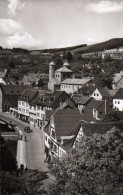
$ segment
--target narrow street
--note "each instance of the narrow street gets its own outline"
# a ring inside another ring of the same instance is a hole
[[[24,127],[28,124],[24,122],[16,118],[15,118],[9,114],[3,113],[0,112],[0,118],[8,122],[12,121],[13,124],[17,125],[17,129],[20,131],[22,131],[23,136],[23,140],[26,135],[26,140],[24,144],[25,146],[24,151],[25,149],[24,155],[25,153],[25,163],[28,169],[35,170],[33,169],[45,172],[48,171],[47,164],[48,163],[44,163],[45,156],[44,153],[43,135],[43,133],[44,132],[37,128],[31,128],[33,132],[29,133],[27,133],[24,131]],[[43,182],[45,186],[49,185],[47,184],[53,181],[53,177],[48,173],[48,178]]]

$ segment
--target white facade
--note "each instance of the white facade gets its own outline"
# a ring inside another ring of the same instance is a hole
[[[113,99],[113,108],[119,110],[119,111],[123,111],[123,99]]]
[[[29,110],[30,106],[28,102],[19,100],[18,103],[18,113],[19,115],[23,115],[25,117],[25,121],[29,116]]]
[[[92,95],[90,96],[96,100],[102,100],[102,96],[99,91],[97,88]]]
[[[61,84],[61,88],[60,89],[61,91],[65,91],[67,93],[73,93],[78,92],[78,91],[81,87],[81,85],[67,84]]]

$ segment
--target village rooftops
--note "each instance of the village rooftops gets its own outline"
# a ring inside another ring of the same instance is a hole
[[[28,89],[24,90],[24,91],[18,99],[19,100],[25,101],[28,102],[30,101],[38,95],[38,91],[34,90],[31,90]]]
[[[58,140],[62,139],[61,138],[61,136],[71,136],[71,132],[73,128],[81,119],[82,118],[80,113],[78,109],[60,109],[56,111],[53,115],[55,127],[55,131],[57,139]]]
[[[76,85],[83,85],[91,81],[92,79],[93,78],[89,78],[77,79],[74,78],[70,79],[66,79],[60,83],[63,84]]]
[[[63,92],[61,91],[56,91],[52,93],[46,93],[39,98],[36,102],[37,105],[48,106],[52,106],[52,105],[55,101]]]
[[[114,97],[114,99],[123,99],[123,88],[120,88],[117,92]]]
[[[119,129],[122,133],[123,131],[123,121],[119,122],[111,122],[103,123],[105,122],[93,123],[86,122],[82,120],[77,124],[76,124],[74,128],[72,129],[71,134],[72,135],[74,135],[73,138],[69,139],[70,140],[65,140],[64,142],[63,149],[64,147],[67,151],[68,150],[72,147],[74,143],[77,138],[77,136],[80,130],[80,128],[82,128],[82,132],[83,136],[87,136],[85,137],[92,136],[94,134],[104,134],[108,132],[106,131],[110,131],[112,128],[116,128]],[[80,142],[83,140],[79,139],[79,143]]]
[[[98,90],[102,96],[102,99],[109,99],[111,97],[109,92],[107,88],[102,87],[98,87],[95,89],[99,89]]]
[[[24,90],[27,89],[31,89],[31,86],[29,85],[3,85],[0,87],[4,95],[5,94],[9,95],[8,94],[10,95],[11,94],[19,94],[20,96],[21,92],[22,94]]]

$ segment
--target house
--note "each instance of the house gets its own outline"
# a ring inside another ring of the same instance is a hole
[[[85,109],[88,104],[92,99],[91,97],[85,96],[84,97],[80,94],[75,94],[73,97],[73,99],[77,105],[79,110],[80,110],[81,114],[82,113],[84,109]]]
[[[120,88],[117,92],[113,98],[113,108],[120,111],[123,111],[123,88]]]
[[[79,79],[75,78],[69,78],[68,80],[68,78],[61,82],[61,85],[60,90],[62,91],[66,91],[66,93],[72,94],[79,91],[79,89],[85,85],[86,85],[92,82],[92,78],[90,78],[86,77],[86,78]]]
[[[9,112],[10,110],[10,108],[17,108],[18,106],[18,98],[22,92],[26,89],[29,89],[30,87],[31,86],[15,85],[1,85],[0,88],[0,111],[3,112]]]
[[[98,121],[103,120],[103,119],[105,115],[105,114],[109,113],[111,109],[108,104],[107,101],[102,100],[98,100],[92,99],[87,105],[82,114],[82,119],[89,122],[94,122]]]
[[[92,94],[91,97],[95,99],[96,100],[105,100],[110,99],[110,94],[107,88],[99,87],[97,87]]]
[[[22,78],[21,83],[21,84],[28,85],[37,85],[39,80],[39,77],[38,79],[37,74],[31,73],[26,75]]]
[[[123,71],[119,72],[121,73],[115,73],[114,76],[112,84],[112,88],[115,90],[117,90],[122,87],[123,87]]]
[[[63,106],[71,108],[76,108],[76,104],[75,103],[69,96],[66,92],[56,91],[52,93],[50,91],[50,93],[48,92],[43,94],[39,96],[37,100],[36,100],[34,104],[35,104],[36,116],[35,125],[38,127],[42,128],[44,124],[46,113],[47,110],[55,110],[62,106],[63,108]]]
[[[123,132],[123,122],[110,122],[106,123],[102,122],[96,123],[85,123],[82,121],[80,121],[78,125],[74,128],[72,133],[75,135],[74,140],[72,140],[73,145],[71,146],[74,148],[79,148],[79,146],[82,141],[82,140],[83,137],[87,137],[91,136],[96,133],[97,134],[106,134],[106,132],[111,130],[111,129],[115,127],[116,128],[117,128],[121,131]]]
[[[38,72],[37,77],[40,79],[38,80],[42,82],[42,86],[46,88],[48,88],[49,76],[49,74],[41,73],[39,73]]]
[[[51,156],[52,155],[59,158],[63,156],[70,147],[72,147],[72,143],[71,141],[75,136],[72,132],[73,128],[78,124],[81,119],[81,115],[78,109],[58,109],[50,118],[49,122],[48,123],[45,127],[44,129],[45,143],[45,149],[46,147],[49,152]]]
[[[30,105],[31,101],[33,101],[34,98],[38,95],[38,91],[26,89],[25,91],[24,89],[24,91],[18,99],[18,111],[19,119],[29,122],[30,118],[29,119],[30,113],[29,114],[30,109]]]

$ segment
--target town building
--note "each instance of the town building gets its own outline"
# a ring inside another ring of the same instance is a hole
[[[29,122],[30,118],[29,119],[30,113],[29,114],[30,109],[30,105],[31,101],[33,101],[34,98],[38,95],[38,91],[26,89],[25,91],[24,89],[24,91],[18,99],[18,113],[19,119]]]
[[[107,88],[101,87],[97,87],[92,94],[91,97],[95,99],[96,100],[105,100],[110,99],[110,94]]]
[[[1,85],[0,88],[0,111],[5,112],[9,112],[10,110],[10,108],[16,108],[17,110],[18,104],[18,98],[22,93],[25,89],[29,89],[31,87],[27,85],[26,86],[20,85]]]
[[[63,156],[70,147],[72,147],[72,143],[71,141],[75,136],[72,132],[73,129],[81,119],[81,115],[78,109],[58,109],[51,117],[48,123],[45,127],[44,129],[45,141],[45,148],[47,148],[48,149],[50,154],[54,156],[59,158]]]
[[[44,124],[45,124],[46,111],[48,110],[50,111],[55,110],[62,106],[64,106],[65,103],[65,109],[66,107],[69,108],[76,108],[76,104],[75,103],[66,92],[58,91],[56,91],[52,93],[50,91],[50,93],[48,92],[39,96],[35,102],[35,107],[33,104],[33,106],[35,110],[36,117],[33,121],[32,125],[34,125],[42,129]],[[61,109],[63,109],[62,107]]]
[[[92,78],[90,78],[86,77],[86,78],[79,79],[75,78],[71,78],[65,79],[65,80],[61,82],[61,86],[60,89],[61,91],[65,91],[70,94],[72,94],[79,91],[79,89],[85,85],[92,83]]]
[[[48,89],[52,90],[51,91],[57,90],[59,89],[60,91],[60,86],[61,82],[67,78],[72,78],[73,72],[69,69],[68,68],[69,65],[66,61],[63,65],[63,67],[55,71],[55,66],[54,62],[51,62],[49,65],[49,78]]]
[[[123,88],[120,88],[117,92],[113,98],[113,108],[120,111],[123,111]]]
[[[93,100],[89,101],[87,105],[82,114],[82,119],[89,122],[93,122],[91,123],[98,121],[102,121],[105,115],[110,112],[111,108],[108,104],[109,103],[105,100],[99,100],[91,99]]]
[[[26,85],[37,85],[39,80],[39,77],[38,79],[37,75],[38,74],[30,73],[26,75],[22,78],[21,83],[21,84]]]
[[[112,84],[112,88],[115,90],[117,90],[122,87],[123,87],[123,71],[119,72],[121,73],[115,73],[114,76]]]

